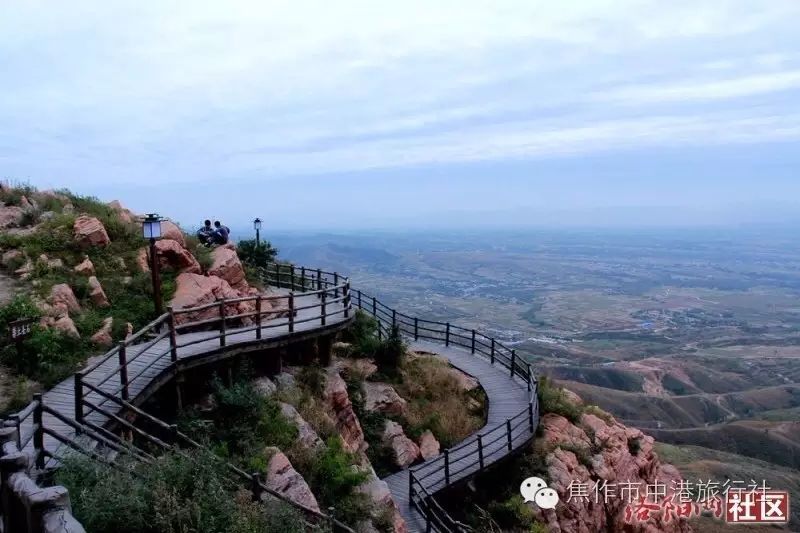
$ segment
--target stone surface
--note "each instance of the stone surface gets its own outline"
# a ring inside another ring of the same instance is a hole
[[[335,416],[335,424],[346,449],[351,452],[365,451],[367,445],[364,440],[364,434],[359,421],[353,409],[347,390],[346,384],[336,369],[330,368],[327,373],[325,392],[325,398]]]
[[[75,239],[81,247],[86,248],[107,246],[110,242],[110,239],[103,224],[97,218],[86,215],[82,215],[75,220],[73,228]]]
[[[413,441],[406,436],[401,425],[391,420],[386,420],[382,438],[383,443],[391,447],[396,465],[402,468],[406,468],[415,462],[420,456],[420,449]]]
[[[456,379],[460,388],[465,391],[470,391],[475,389],[480,386],[479,381],[474,377],[454,367],[450,367],[450,372],[452,376]]]
[[[440,452],[440,444],[433,434],[430,430],[426,430],[420,437],[419,444],[420,455],[425,460],[427,460],[437,456]]]
[[[21,260],[24,256],[20,250],[12,249],[4,252],[0,261],[4,267],[8,267],[16,261]]]
[[[593,484],[596,479],[620,486],[629,481],[644,487],[657,481],[667,486],[667,498],[672,497],[672,482],[680,479],[680,475],[674,467],[661,463],[653,447],[653,439],[634,428],[629,428],[613,420],[609,423],[592,414],[583,414],[578,426],[558,415],[546,414],[542,419],[541,428],[543,441],[556,448],[545,457],[550,487],[555,489],[561,497],[561,502],[554,510],[542,510],[529,503],[539,521],[544,522],[550,532],[631,531],[685,533],[693,530],[685,520],[663,520],[659,512],[636,528],[625,522],[626,498],[611,498],[608,503],[595,503],[593,498],[568,500],[570,482],[580,482]],[[581,461],[573,452],[556,446],[560,444],[584,449],[590,459]],[[628,439],[637,439],[640,443],[640,450],[635,456],[630,453]]]
[[[79,333],[72,319],[67,315],[63,315],[63,316],[54,321],[52,325],[54,329],[58,330],[76,338],[80,337]]]
[[[80,306],[72,290],[67,283],[53,285],[48,301],[56,309],[61,310],[65,313],[69,312],[76,313],[80,311]]]
[[[77,273],[82,275],[89,276],[93,276],[95,273],[95,269],[93,263],[87,256],[81,263],[75,266],[73,270]]]
[[[156,241],[155,245],[160,267],[163,271],[175,271],[181,273],[186,272],[191,273],[200,274],[202,270],[199,264],[192,254],[177,242],[170,239],[163,239]]]
[[[0,228],[7,228],[19,226],[24,216],[24,209],[17,206],[2,206],[0,209]]]
[[[208,270],[208,274],[222,278],[226,281],[234,288],[240,290],[244,290],[248,287],[243,266],[235,250],[225,246],[221,246],[214,249],[212,253],[213,262],[211,266]]]
[[[254,389],[257,393],[263,397],[267,398],[272,396],[277,390],[277,385],[271,380],[267,377],[260,377],[252,381],[252,385]]]
[[[360,492],[367,495],[375,507],[373,513],[373,517],[387,509],[391,514],[394,533],[406,533],[408,529],[396,503],[392,497],[390,490],[387,483],[379,479],[371,467],[368,470],[368,476],[366,481],[356,489]]]
[[[162,238],[171,240],[175,241],[182,247],[186,247],[186,242],[184,234],[182,230],[174,223],[165,219],[161,224]]]
[[[385,383],[365,381],[363,384],[365,399],[365,409],[372,412],[378,412],[390,415],[401,415],[405,412],[407,403],[395,390],[391,385]]]
[[[285,496],[292,501],[296,503],[319,512],[319,505],[314,495],[303,477],[294,469],[286,455],[276,448],[270,447],[265,450],[265,454],[271,455],[267,468],[266,485],[271,489]]]
[[[96,307],[103,308],[110,307],[110,304],[101,284],[96,276],[90,276],[88,280],[89,289],[90,291],[89,296],[92,302]]]
[[[109,203],[109,207],[110,207],[116,211],[119,218],[123,223],[130,224],[134,223],[136,220],[136,216],[129,210],[122,205],[120,201],[114,200]]]
[[[309,450],[316,450],[321,449],[324,445],[322,441],[314,429],[303,418],[292,405],[281,402],[280,404],[281,412],[288,420],[294,424],[298,431],[297,441],[305,448]]]
[[[99,346],[108,347],[113,343],[112,333],[113,319],[112,317],[108,317],[103,320],[102,328],[92,335],[91,340]]]
[[[342,372],[347,376],[362,381],[367,379],[376,373],[378,369],[374,362],[369,359],[363,358],[356,359],[342,359],[336,362]],[[336,345],[339,344],[350,344],[344,343],[335,343],[332,348],[336,355]]]
[[[139,271],[145,273],[150,273],[150,263],[147,248],[142,248],[138,250],[136,258],[136,265]]]

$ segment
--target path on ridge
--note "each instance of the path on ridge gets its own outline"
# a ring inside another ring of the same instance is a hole
[[[469,350],[426,341],[413,341],[409,343],[411,349],[435,353],[447,358],[452,365],[478,379],[486,394],[489,408],[486,424],[478,431],[463,441],[468,441],[475,435],[504,424],[506,420],[518,414],[528,407],[530,395],[526,384],[517,378],[511,378],[507,369],[499,365],[493,365],[485,358],[472,354]],[[394,499],[397,504],[410,532],[425,531],[425,521],[419,512],[409,502],[409,470],[402,470],[385,478]],[[487,465],[504,457],[509,453],[505,447],[495,453],[491,454],[484,459]],[[434,486],[434,491],[444,484],[444,474],[440,472],[439,476],[425,481],[426,486]],[[514,451],[525,443],[532,435],[529,431],[515,438],[513,444]],[[476,466],[454,477],[458,479],[469,476],[478,471]],[[477,454],[477,442],[474,447]]]

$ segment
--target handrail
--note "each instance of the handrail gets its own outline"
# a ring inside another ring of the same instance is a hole
[[[357,309],[371,315],[377,322],[379,337],[395,328],[403,335],[416,340],[426,340],[443,343],[447,346],[454,345],[470,350],[473,355],[486,359],[491,364],[507,369],[511,379],[520,379],[526,386],[529,394],[526,408],[499,425],[467,439],[436,457],[409,469],[409,502],[419,510],[426,522],[426,528],[434,527],[444,531],[470,531],[469,527],[452,518],[435,500],[433,494],[457,482],[474,470],[481,471],[497,459],[497,455],[505,456],[532,438],[538,424],[539,414],[537,396],[538,383],[529,363],[519,360],[515,349],[507,347],[501,342],[478,331],[457,326],[450,323],[423,319],[400,313],[377,299],[357,289],[351,292],[351,297]],[[426,486],[423,482],[443,473],[445,477]],[[451,469],[458,462],[457,470]]]

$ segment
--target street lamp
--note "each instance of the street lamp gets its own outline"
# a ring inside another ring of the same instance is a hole
[[[253,222],[255,231],[256,233],[256,247],[258,248],[260,245],[260,233],[262,222],[259,218],[255,218]]]
[[[161,284],[158,259],[155,244],[157,239],[161,238],[161,218],[156,214],[151,214],[146,215],[142,222],[143,237],[149,240],[150,249],[151,271],[151,275],[156,315],[159,316],[163,313],[163,306],[161,290]]]

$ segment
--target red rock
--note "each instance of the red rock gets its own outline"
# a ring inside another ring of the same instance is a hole
[[[129,210],[124,207],[118,200],[114,200],[107,205],[116,211],[119,218],[123,223],[130,224],[134,223],[136,220],[136,216]]]
[[[425,460],[427,460],[437,456],[440,452],[440,444],[430,430],[426,430],[421,436],[419,442],[419,448],[421,457]]]
[[[374,505],[373,518],[386,510],[390,512],[392,516],[393,533],[407,533],[408,529],[396,503],[392,497],[391,492],[386,482],[379,479],[372,468],[368,468],[368,479],[356,489],[360,492],[367,495]]]
[[[19,250],[15,249],[11,249],[3,253],[2,258],[0,261],[4,267],[8,267],[16,260],[23,257],[23,253]]]
[[[82,248],[98,247],[102,247],[106,246],[110,243],[110,239],[103,224],[97,218],[86,215],[82,215],[76,219],[73,227],[75,239]]]
[[[242,265],[235,250],[227,246],[221,246],[214,249],[212,253],[213,263],[209,269],[207,274],[217,276],[226,280],[231,286],[237,289],[244,290],[248,287],[243,266]]]
[[[281,413],[298,429],[297,442],[308,450],[317,450],[323,448],[323,442],[315,431],[297,411],[292,405],[286,403],[280,402]]]
[[[98,279],[94,276],[90,276],[88,282],[90,292],[89,296],[94,305],[101,308],[106,308],[111,306],[102,287]]]
[[[0,228],[19,227],[25,213],[23,209],[17,206],[2,206],[0,209]]]
[[[80,306],[72,290],[68,284],[65,283],[61,284],[53,285],[48,301],[53,307],[62,310],[64,313],[71,312],[75,313],[80,311]]]
[[[72,319],[67,315],[65,315],[60,318],[54,321],[52,325],[56,329],[76,338],[80,337],[79,333]]]
[[[156,242],[155,246],[161,269],[174,271],[200,274],[202,270],[199,264],[192,254],[177,242],[171,239],[161,239]]]
[[[179,274],[176,280],[176,291],[170,305],[176,310],[201,306],[225,298],[237,298],[241,295],[235,290],[223,279],[213,276],[204,276],[194,273],[186,273]],[[179,324],[210,319],[219,317],[219,310],[216,306],[200,311],[176,314],[176,322]],[[244,301],[225,305],[226,316],[231,316],[255,311],[255,301]],[[243,324],[252,324],[252,319],[241,320]]]
[[[335,421],[337,429],[347,450],[354,453],[365,450],[367,446],[364,440],[364,434],[359,421],[353,409],[347,390],[346,384],[336,369],[330,369],[327,374],[325,393],[325,397],[335,416]]]
[[[185,237],[183,231],[174,223],[170,221],[164,220],[161,225],[162,238],[172,240],[177,242],[181,247],[185,247],[186,245]]]
[[[406,402],[395,390],[392,386],[384,383],[366,381],[363,383],[365,407],[367,411],[384,413],[390,415],[402,415],[406,409]]]
[[[271,454],[267,469],[266,480],[267,487],[281,494],[296,503],[319,512],[320,508],[314,495],[303,477],[294,469],[286,455],[276,448],[270,447],[265,450],[265,454]]]
[[[91,338],[92,341],[99,346],[108,347],[114,342],[111,334],[113,323],[113,317],[107,317],[103,322],[101,329],[96,332]]]
[[[150,262],[147,248],[140,248],[137,254],[136,261],[136,265],[139,270],[144,273],[150,273]]]
[[[413,441],[406,436],[401,425],[391,420],[386,420],[382,439],[385,444],[391,447],[394,455],[395,464],[402,468],[406,468],[415,462],[420,456],[420,449]]]
[[[74,271],[79,274],[87,276],[93,276],[95,273],[95,269],[93,263],[87,256],[81,263],[74,267]]]

